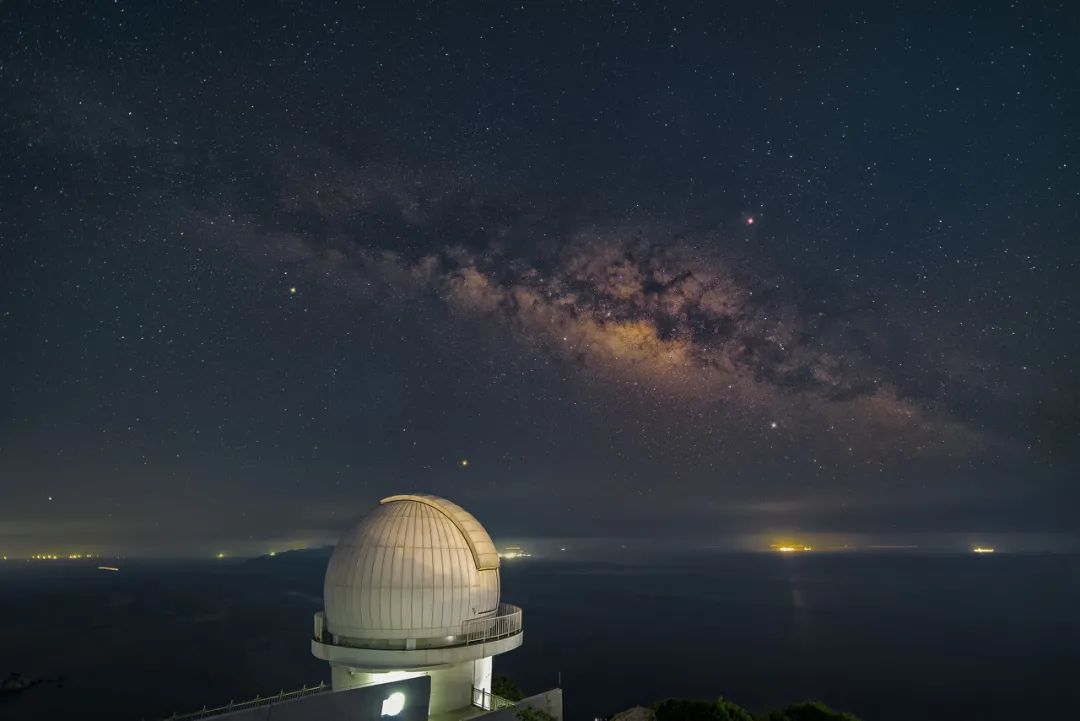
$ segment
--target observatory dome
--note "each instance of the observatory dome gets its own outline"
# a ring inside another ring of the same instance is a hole
[[[436,496],[412,494],[384,497],[379,506],[344,534],[332,554],[324,580],[325,619],[328,632],[351,640],[418,639],[461,635],[463,624],[472,619],[493,615],[499,606],[499,557],[489,535],[473,516],[456,504]]]

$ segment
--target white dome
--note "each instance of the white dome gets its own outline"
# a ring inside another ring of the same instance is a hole
[[[324,596],[326,626],[330,633],[352,639],[417,639],[461,635],[463,622],[495,613],[499,602],[499,560],[493,542],[478,521],[462,508],[442,498],[420,494],[392,496],[382,500],[379,506],[343,535],[332,555],[325,575]]]

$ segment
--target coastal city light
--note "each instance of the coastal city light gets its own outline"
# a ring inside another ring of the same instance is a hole
[[[782,553],[794,553],[809,552],[814,549],[809,545],[790,543],[792,544],[774,544],[771,546],[772,550]]]
[[[509,560],[521,558],[531,557],[531,554],[524,551],[520,546],[514,545],[508,545],[504,551],[498,553],[499,558]]]
[[[991,547],[976,547],[972,549],[973,553],[981,554],[994,553],[995,549]]]

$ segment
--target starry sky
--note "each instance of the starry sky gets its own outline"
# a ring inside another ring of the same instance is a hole
[[[1075,547],[1079,525],[1080,279],[1080,10],[1070,3],[414,3],[10,2],[0,6],[0,552],[16,554],[76,550],[141,555],[244,554],[327,542],[383,495],[414,489],[449,496],[474,512],[498,539],[613,539],[746,547],[779,535],[866,544],[904,542],[945,549],[987,539],[1019,549]]]

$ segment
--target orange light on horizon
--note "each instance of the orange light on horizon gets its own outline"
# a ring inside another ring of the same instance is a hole
[[[775,551],[785,553],[810,552],[814,549],[810,546],[801,544],[774,544],[770,547]]]

